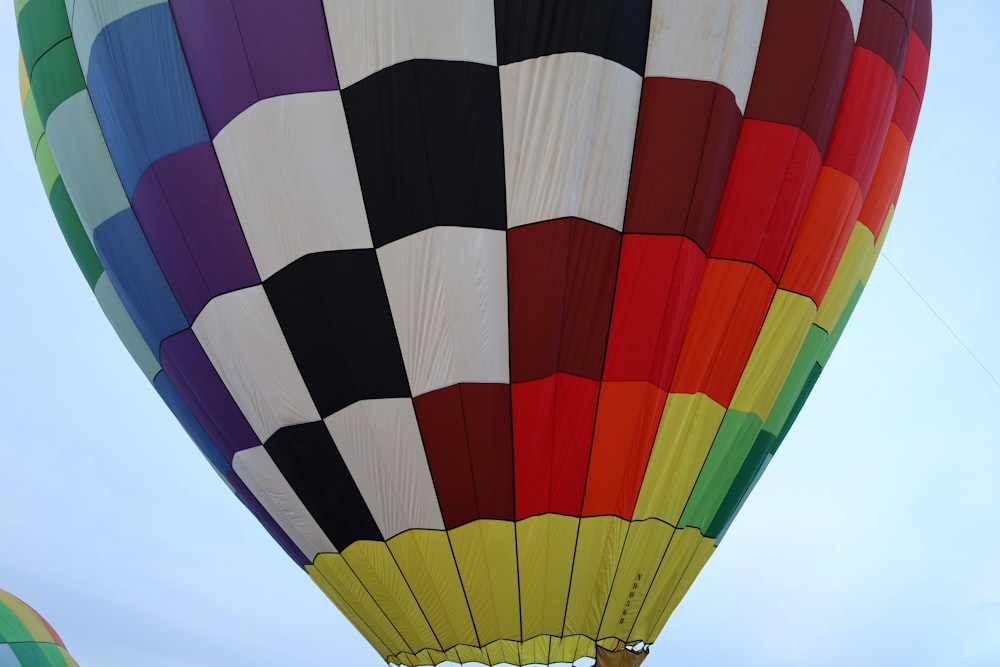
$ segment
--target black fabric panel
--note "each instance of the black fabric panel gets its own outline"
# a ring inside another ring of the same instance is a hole
[[[372,248],[315,253],[300,258],[265,281],[264,287],[290,349],[319,412],[324,418],[360,399],[410,397],[409,387],[401,353],[375,252]]]
[[[506,196],[499,77],[498,68],[475,63],[426,60],[414,60],[390,66],[341,91],[373,241],[376,248],[423,230],[441,225],[506,230]]]
[[[352,543],[359,540],[384,540],[379,529],[337,448],[324,422],[314,422],[281,428],[264,445],[266,450],[294,491],[335,547],[341,552]]]
[[[652,0],[496,0],[494,4],[499,66],[551,54],[575,52],[584,52],[614,61],[644,76],[651,12]]]

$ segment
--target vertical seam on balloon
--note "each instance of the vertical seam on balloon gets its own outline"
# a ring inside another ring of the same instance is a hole
[[[469,598],[461,568],[459,566],[457,556],[454,549],[454,545],[451,539],[451,530],[444,531],[455,568],[456,573],[469,614],[470,624],[476,638],[477,645],[481,645],[481,641]]]
[[[621,258],[625,235],[624,228],[628,213],[628,195],[631,188],[634,171],[631,167],[635,164],[635,155],[639,131],[639,119],[642,107],[642,93],[646,82],[645,62],[639,84],[640,89],[635,111],[635,124],[628,182],[626,186],[626,195],[621,217],[622,227],[618,234],[618,251],[616,257],[610,308],[604,342],[604,350],[601,360],[601,369],[597,379],[598,388],[584,480],[580,501],[576,540],[574,544],[573,554],[562,624],[564,633],[573,584],[573,575],[577,558],[585,504],[587,488],[591,473],[591,467],[597,423],[600,412],[600,399],[604,382],[604,374],[610,342],[610,334],[613,327],[617,293],[618,279],[621,269]],[[646,40],[647,46],[646,61],[648,61],[649,38],[652,22],[652,14],[653,0],[648,0],[649,11],[646,26]],[[621,556],[619,552],[619,560],[615,567],[616,575]],[[600,623],[596,634],[599,635]],[[611,591],[609,588],[609,600]],[[631,522],[630,518],[625,520]]]
[[[341,552],[340,554],[344,565],[348,569],[371,600],[373,605],[381,612],[386,619],[387,623],[399,636],[403,644],[411,653],[415,654],[416,652],[404,634],[386,611],[382,607],[369,589],[366,583],[356,571],[347,558]],[[387,542],[382,542],[388,552],[389,550]]]
[[[317,555],[310,564],[318,576],[322,577],[327,583],[329,585],[330,589],[337,593],[341,600],[367,628],[368,628],[372,635],[379,639],[383,644],[387,650],[391,650],[379,633],[369,624],[365,614],[360,612],[341,594],[336,586],[330,580],[320,568],[316,565],[316,561],[321,554],[317,554]],[[390,626],[392,625],[390,621]]]
[[[683,529],[675,528],[674,527],[668,539],[655,570],[649,580],[649,584],[636,612],[634,613],[631,624],[628,627],[628,632],[624,641],[633,641],[631,636],[643,608],[653,590],[653,586],[676,536]],[[654,522],[660,520],[653,518]],[[644,638],[638,638],[644,640]],[[607,608],[605,614],[607,613]]]
[[[389,542],[391,537],[383,542],[386,550],[390,556],[397,569],[401,580],[403,581],[410,593],[427,626],[438,645],[439,650],[444,650],[444,645],[438,636],[438,634],[423,608],[419,599],[412,587],[409,580],[406,576],[398,562],[394,553],[389,546]],[[425,647],[420,648],[421,651],[428,649],[434,650],[434,647]]]

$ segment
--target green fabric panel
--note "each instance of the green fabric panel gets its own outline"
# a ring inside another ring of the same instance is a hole
[[[25,123],[30,143],[33,153],[37,150],[38,144],[42,136],[44,129],[36,104],[33,91],[29,90],[23,109]]]
[[[110,323],[128,351],[150,383],[161,370],[161,366],[141,335],[125,308],[106,274],[102,274],[98,279],[94,291],[100,305]]]
[[[53,211],[66,242],[72,254],[90,287],[93,290],[104,269],[81,223],[64,184],[63,179],[59,177],[53,187],[49,199]]]
[[[47,135],[43,135],[38,145],[35,155],[36,163],[46,195],[49,196],[56,181],[60,175],[59,171],[49,145]]]
[[[761,431],[754,442],[735,479],[708,528],[707,536],[712,537],[720,535],[728,526],[751,490],[763,466],[773,453],[772,446],[776,448],[777,437],[772,433]]]
[[[31,0],[14,0],[15,16],[16,19],[19,19],[21,13],[24,8]]]
[[[85,83],[74,45],[73,40],[63,40],[40,58],[31,75],[31,84],[40,117],[43,124],[47,123],[49,116],[56,107],[69,97],[85,88]]]
[[[813,323],[803,343],[774,405],[764,424],[764,430],[773,433],[778,433],[788,419],[794,405],[815,363],[817,355],[827,339],[827,333]]]
[[[64,0],[31,0],[17,16],[17,25],[22,52],[26,69],[30,76],[37,62],[45,52],[58,43],[71,37],[71,31]]]
[[[14,653],[18,658],[22,665],[34,667],[66,667],[67,663],[56,645],[50,644],[23,643],[10,646]]]
[[[748,455],[762,427],[762,420],[756,414],[731,411],[727,411],[679,522],[679,527],[691,526],[699,528],[705,535],[711,537],[707,531]]]
[[[786,437],[792,425],[797,418],[801,410],[805,404],[818,379],[822,372],[823,367],[817,363],[815,363],[793,406],[789,416],[778,435],[773,447],[772,453],[774,453]]]
[[[821,366],[825,366],[844,331],[848,322],[856,307],[859,301],[864,288],[864,283],[858,282],[855,287],[853,292],[826,343],[819,353],[817,360]]]
[[[4,605],[0,603],[0,642],[5,643],[35,641],[17,616],[8,608]]]

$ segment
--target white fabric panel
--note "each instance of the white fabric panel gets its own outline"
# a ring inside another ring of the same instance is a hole
[[[388,66],[414,59],[429,59],[473,62],[493,65],[497,64],[493,0],[323,0],[340,86],[344,88]]]
[[[536,58],[500,67],[507,196],[508,228],[568,216],[578,217],[616,229],[622,230],[641,89],[642,77],[623,66],[595,55],[580,53],[565,53]]]
[[[849,13],[852,23],[855,41],[857,40],[863,8],[865,0],[840,0]]]
[[[654,0],[653,4],[646,70],[646,77],[666,77],[717,82],[733,92],[741,112],[745,110],[757,58],[768,0]]]
[[[385,539],[410,529],[418,528],[443,530],[444,526],[411,399],[398,398],[359,401],[326,418],[325,422],[353,478]]]
[[[372,243],[344,111],[339,91],[323,91],[282,96],[259,101],[231,121],[214,139],[214,145],[237,213],[262,280],[305,254],[330,250],[372,248]]]
[[[151,383],[162,368],[152,352],[125,308],[106,273],[102,273],[95,285],[94,292],[98,302],[110,323],[127,350],[146,377]]]
[[[74,42],[84,76],[88,76],[90,55],[94,41],[104,27],[129,14],[144,8],[160,4],[166,4],[168,0],[66,0],[67,13],[70,18]]]
[[[255,286],[223,294],[209,301],[194,323],[192,329],[222,380],[262,443],[281,427],[319,420],[319,415],[290,351],[262,286]]]
[[[46,129],[53,157],[63,178],[69,195],[88,237],[93,241],[93,232],[100,224],[128,207],[129,203],[105,142],[87,90],[82,90],[64,101],[50,115]]]
[[[284,477],[263,446],[257,446],[235,453],[232,464],[235,472],[268,513],[311,562],[318,553],[336,553],[336,549]]]
[[[416,396],[460,382],[509,383],[506,251],[506,233],[502,230],[438,227],[406,237],[378,249],[377,253],[411,389]]]

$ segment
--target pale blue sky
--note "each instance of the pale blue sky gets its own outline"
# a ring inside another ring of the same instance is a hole
[[[57,230],[31,158],[18,103],[14,14],[8,7],[0,20],[0,183],[5,243],[0,244],[0,296],[4,321],[0,342],[0,585],[34,605],[53,623],[83,667],[177,667],[378,666],[381,660],[223,486],[132,363],[89,292]],[[883,258],[809,404],[721,546],[654,646],[648,667],[675,665],[807,667],[991,667],[1000,664],[1000,389]],[[995,376],[1000,376],[1000,213],[1000,138],[997,131],[1000,4],[994,0],[937,0],[928,92],[899,209],[883,252]]]

